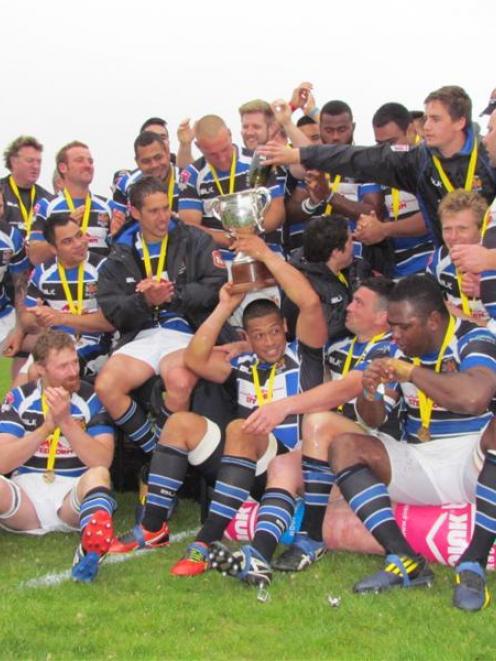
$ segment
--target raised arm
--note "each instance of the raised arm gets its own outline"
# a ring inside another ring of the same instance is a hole
[[[241,251],[264,263],[288,297],[299,309],[296,331],[297,338],[308,346],[315,348],[321,348],[327,340],[328,331],[319,297],[304,275],[279,256],[270,250],[263,240],[254,235],[237,238],[232,247],[237,251]]]
[[[225,353],[213,349],[223,326],[244,298],[244,294],[232,294],[232,283],[226,283],[221,289],[219,295],[219,303],[210,315],[197,330],[184,353],[184,362],[191,370],[203,378],[218,383],[225,383],[231,372],[231,367]]]

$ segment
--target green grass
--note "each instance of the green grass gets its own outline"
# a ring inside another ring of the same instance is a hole
[[[119,564],[104,564],[95,582],[88,586],[67,581],[53,587],[26,587],[27,580],[69,570],[78,535],[55,534],[40,538],[17,536],[0,531],[0,567],[2,586],[0,605],[0,659],[17,659],[275,659],[486,659],[494,657],[494,609],[474,615],[463,614],[451,607],[451,571],[435,566],[436,582],[431,590],[399,590],[383,595],[358,596],[351,593],[351,586],[357,579],[380,568],[381,558],[346,554],[329,554],[314,568],[295,576],[276,574],[270,590],[271,601],[262,604],[256,600],[256,591],[213,571],[194,579],[176,579],[168,574],[169,568],[180,556],[188,540],[144,554]],[[191,529],[198,525],[198,505],[185,499],[171,523],[172,533]],[[120,507],[115,519],[118,532],[132,524],[135,494],[118,494]],[[342,597],[340,608],[331,608],[326,601],[329,594]]]

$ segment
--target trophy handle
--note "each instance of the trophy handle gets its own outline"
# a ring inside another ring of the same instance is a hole
[[[217,197],[207,201],[206,206],[207,206],[206,211],[208,214],[212,214],[217,220],[221,221],[220,206],[220,199],[221,198]]]
[[[270,204],[272,200],[272,196],[270,190],[265,187],[257,187],[255,190],[259,197],[259,198],[264,200],[262,207],[257,215],[256,222],[257,226],[260,231],[264,231],[263,217]]]

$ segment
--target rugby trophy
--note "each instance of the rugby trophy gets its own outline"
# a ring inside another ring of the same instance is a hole
[[[264,231],[263,222],[263,216],[272,199],[270,191],[264,187],[259,187],[217,197],[209,203],[209,209],[213,216],[219,220],[227,234],[234,239],[240,236]],[[239,251],[232,262],[231,271],[234,293],[243,293],[275,285],[275,280],[265,264]]]

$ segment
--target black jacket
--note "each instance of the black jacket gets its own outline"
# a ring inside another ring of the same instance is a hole
[[[175,282],[175,294],[172,302],[162,307],[183,317],[196,329],[214,308],[218,301],[218,291],[227,279],[227,270],[217,265],[215,245],[212,239],[203,231],[178,221],[171,221],[167,254],[167,271],[170,280]],[[155,326],[154,311],[147,303],[143,295],[135,291],[137,283],[146,277],[143,263],[135,247],[135,237],[140,227],[133,226],[113,245],[109,256],[100,270],[97,293],[97,300],[105,316],[121,334],[121,344],[130,341],[139,331]]]
[[[300,148],[301,163],[306,167],[387,185],[415,194],[422,212],[437,245],[442,245],[441,227],[437,212],[438,204],[447,192],[441,181],[432,159],[432,154],[437,154],[449,179],[456,189],[464,187],[473,141],[473,132],[470,128],[464,148],[452,157],[446,159],[423,143],[407,151],[392,148],[388,145],[368,147],[359,147],[339,145],[317,145]],[[477,161],[473,189],[480,192],[490,204],[496,195],[496,170],[490,165],[485,147],[480,142]]]
[[[305,275],[320,298],[329,333],[329,342],[335,341],[349,334],[345,326],[346,308],[352,299],[352,293],[363,279],[370,275],[367,263],[362,260],[355,260],[350,268],[344,271],[348,283],[348,287],[322,262],[308,262],[303,255],[303,248],[293,251],[290,261],[292,265]],[[282,310],[287,321],[289,338],[293,340],[295,336],[296,323],[299,311],[296,305],[289,299],[283,295]]]

